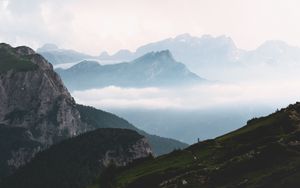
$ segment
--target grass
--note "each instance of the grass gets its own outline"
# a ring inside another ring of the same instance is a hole
[[[282,185],[282,181],[290,182],[290,185],[300,183],[297,179],[300,175],[300,146],[289,146],[289,141],[300,140],[300,132],[297,128],[298,122],[290,117],[290,111],[280,111],[266,117],[254,119],[248,122],[244,127],[213,140],[209,140],[195,144],[184,150],[173,152],[163,156],[121,169],[114,175],[113,182],[114,188],[137,188],[142,186],[154,188],[166,180],[173,180],[165,187],[181,187],[183,179],[188,181],[190,184],[183,187],[198,187],[201,183],[203,188],[210,187],[235,187],[239,186],[248,187],[254,187],[258,186],[267,187],[270,185],[274,187]],[[203,183],[201,177],[208,178],[207,182]],[[278,184],[274,184],[275,180]]]
[[[29,58],[25,56],[21,56],[15,53],[13,48],[11,49],[5,48],[1,48],[0,46],[0,73],[6,72],[13,69],[19,71],[26,71],[35,70],[37,67],[38,66],[31,62]]]
[[[142,176],[145,176],[156,173],[160,173],[172,168],[177,168],[177,170],[182,169],[189,165],[193,160],[193,156],[188,152],[184,152],[171,158],[164,156],[158,158],[153,160],[154,161],[148,161],[144,164],[141,166],[137,166],[136,168],[130,169],[129,170],[122,173],[117,177],[117,180],[118,184],[123,185],[132,182]]]

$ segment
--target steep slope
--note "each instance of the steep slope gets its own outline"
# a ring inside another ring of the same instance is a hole
[[[82,123],[80,119],[80,115],[76,108],[75,102],[65,87],[57,74],[53,70],[51,65],[42,57],[29,48],[23,47],[13,48],[6,44],[0,44],[0,65],[1,69],[0,76],[0,120],[1,130],[12,132],[18,132],[18,134],[23,135],[25,140],[30,140],[26,145],[29,147],[22,147],[22,145],[15,145],[8,153],[2,154],[7,156],[5,165],[0,167],[12,171],[22,165],[29,161],[36,152],[48,146],[61,140],[78,134],[87,130],[88,126]],[[42,147],[32,147],[38,145]]]
[[[288,107],[266,117],[260,118],[255,118],[249,121],[245,127],[220,137],[195,144],[184,150],[180,151],[176,151],[166,155],[124,168],[117,169],[108,179],[114,185],[111,187],[126,187],[134,188],[142,187],[146,188],[165,187],[202,187],[206,188],[217,187],[299,187],[300,183],[299,179],[300,175],[300,131],[299,127],[300,123],[300,102]]]
[[[27,47],[21,47],[13,48],[6,44],[0,44],[0,135],[4,135],[0,139],[1,142],[0,147],[1,154],[0,159],[0,179],[12,173],[18,168],[32,159],[36,153],[54,144],[87,131],[91,131],[100,127],[105,128],[105,127],[126,128],[137,129],[121,118],[103,112],[94,114],[84,113],[77,105],[63,84],[59,76],[53,70],[52,65],[47,62],[41,55],[37,54],[31,49]],[[157,151],[164,153],[169,151],[169,140],[156,137],[160,144],[151,146]],[[87,120],[94,118],[99,122],[91,122]]]
[[[0,184],[0,188],[17,188],[21,187],[40,188],[81,188],[86,186],[92,182],[106,167],[113,163],[117,166],[123,166],[139,158],[147,157],[152,154],[150,147],[145,138],[133,131],[125,129],[97,129],[97,130],[89,132],[61,142],[40,153],[38,153],[34,159]]]
[[[100,110],[90,107],[81,105],[77,105],[77,109],[80,111],[82,121],[96,128],[121,128],[130,129],[136,131],[140,134],[146,137],[148,141],[151,146],[154,155],[162,155],[170,152],[174,150],[175,149],[186,148],[188,145],[179,141],[172,139],[161,137],[155,135],[151,135],[135,127],[127,121],[113,114]]]
[[[154,52],[149,53],[129,63],[122,63],[110,65],[100,65],[96,62],[85,61],[65,70],[60,68],[56,70],[61,76],[68,88],[74,89],[85,89],[109,86],[110,85],[130,87],[170,86],[179,85],[185,85],[204,82],[205,80],[190,71],[181,63],[175,61],[171,53],[167,49],[166,51]]]

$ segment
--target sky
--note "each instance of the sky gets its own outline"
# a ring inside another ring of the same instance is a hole
[[[232,37],[238,47],[245,49],[254,49],[266,40],[283,40],[293,45],[300,46],[300,27],[299,23],[300,17],[300,0],[294,0],[172,0],[51,0],[0,0],[0,41],[8,43],[14,46],[21,45],[27,45],[35,49],[46,43],[54,43],[63,48],[73,49],[97,56],[103,50],[113,53],[121,49],[129,49],[133,51],[141,45],[151,42],[175,36],[184,33],[189,33],[195,36],[200,36],[204,34],[210,34],[214,36],[225,35]]]

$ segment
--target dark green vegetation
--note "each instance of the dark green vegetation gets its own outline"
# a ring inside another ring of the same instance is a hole
[[[131,154],[129,150],[130,147],[143,137],[134,131],[123,129],[99,129],[61,142],[42,152],[38,153],[32,161],[20,169],[14,174],[3,181],[0,185],[1,188],[81,188],[91,183],[105,167],[100,159],[103,159],[107,151],[118,151],[121,153],[117,153],[121,159],[123,155],[129,158]]]
[[[90,107],[81,105],[77,105],[77,108],[81,115],[82,120],[90,125],[95,128],[119,128],[135,130],[136,131],[140,134],[146,137],[155,155],[160,155],[168,153],[175,149],[178,149],[187,147],[188,145],[184,143],[177,141],[177,140],[165,138],[154,135],[151,135],[143,131],[138,129],[127,121],[113,114],[100,110]]]
[[[4,127],[6,126],[0,124],[0,149],[1,147],[0,156],[0,167],[1,165],[0,172],[0,177],[4,177],[6,175],[11,173],[13,169],[11,169],[6,165],[7,159],[11,158],[11,150],[15,150],[19,148],[19,147],[24,148],[22,152],[26,155],[26,152],[30,152],[34,150],[35,148],[40,147],[42,145],[38,142],[34,141],[30,139],[30,135],[27,133],[25,128],[21,128],[17,127],[16,128],[12,128]]]
[[[15,52],[16,49],[9,47],[7,47],[7,44],[4,44],[0,43],[0,73],[3,72],[9,71],[9,70],[13,69],[17,71],[26,71],[33,70],[37,68],[37,66],[31,62],[28,56],[24,55],[20,55]]]
[[[193,145],[183,150],[175,151],[167,155],[162,156],[123,168],[116,169],[114,174],[107,178],[110,182],[102,182],[92,185],[93,188],[100,187],[104,184],[117,188],[151,188],[162,187],[166,188],[181,187],[188,187],[192,188],[197,187],[205,188],[220,187],[224,188],[235,187],[286,187],[291,188],[300,186],[300,102],[279,111],[266,117],[252,119],[242,128],[230,133],[212,140],[208,140]]]

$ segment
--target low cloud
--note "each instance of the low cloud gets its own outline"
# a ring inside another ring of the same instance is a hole
[[[122,88],[114,86],[98,89],[94,89],[82,91],[76,91],[72,93],[78,103],[89,105],[104,109],[121,108],[163,109],[204,109],[225,106],[235,106],[247,104],[254,105],[267,105],[279,108],[295,102],[299,99],[300,93],[300,80],[292,80],[288,81],[281,81],[253,83],[231,84],[198,85],[198,86],[179,88]]]

